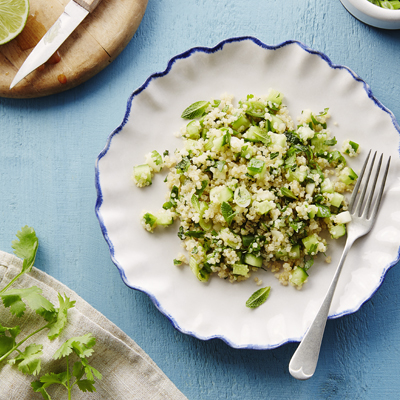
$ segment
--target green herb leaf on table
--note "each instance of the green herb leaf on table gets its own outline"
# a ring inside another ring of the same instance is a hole
[[[86,357],[90,356],[93,352],[92,348],[96,342],[96,338],[92,337],[91,332],[80,337],[74,337],[69,339],[58,349],[54,355],[53,359],[59,359],[65,357],[69,355],[74,351],[78,356],[82,357]]]
[[[12,247],[16,256],[23,259],[23,263],[22,272],[28,272],[31,270],[34,263],[38,247],[39,242],[35,232],[33,228],[26,226],[20,229],[22,230],[17,232],[17,236],[18,240],[12,241]]]
[[[102,376],[100,372],[89,364],[86,358],[92,355],[96,339],[89,333],[79,337],[74,337],[67,340],[56,352],[53,357],[55,359],[66,358],[67,367],[67,371],[59,374],[49,373],[41,377],[39,381],[32,382],[31,386],[35,392],[41,393],[44,399],[51,399],[46,390],[47,387],[53,384],[62,384],[68,391],[68,398],[71,398],[71,390],[76,384],[82,392],[94,392],[97,390],[94,386],[95,378],[101,380]],[[79,361],[74,363],[72,369],[72,374],[71,376],[69,365],[69,357],[73,352],[79,357]],[[70,379],[76,378],[73,382]],[[86,375],[85,379],[82,378]]]
[[[20,332],[21,330],[19,326],[11,327],[5,327],[0,324],[0,357],[7,353],[9,351],[15,346],[16,342],[16,338]]]
[[[74,307],[76,301],[72,301],[64,294],[65,298],[62,297],[62,295],[58,294],[59,303],[59,307],[54,314],[54,319],[55,320],[51,321],[50,330],[48,334],[48,339],[52,340],[59,336],[64,328],[67,322],[67,314],[69,309]]]
[[[11,365],[17,365],[19,370],[23,373],[26,374],[38,375],[41,369],[41,358],[43,345],[32,344],[27,346],[23,352],[22,352],[16,357],[7,361]]]
[[[41,289],[33,285],[32,287],[20,289],[9,289],[4,293],[0,294],[1,299],[2,297],[3,304],[6,308],[10,308],[10,312],[18,317],[22,317],[26,309],[25,301],[24,303],[23,298],[31,309],[35,311],[40,315],[45,311],[54,311],[54,307],[53,304],[41,295],[42,291]]]
[[[267,299],[269,295],[271,287],[266,287],[260,289],[253,293],[250,297],[246,302],[246,306],[249,308],[256,308],[263,304]]]

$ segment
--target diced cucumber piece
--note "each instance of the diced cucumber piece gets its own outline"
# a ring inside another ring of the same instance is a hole
[[[270,141],[270,137],[268,133],[265,129],[260,128],[256,126],[252,126],[245,132],[244,136],[248,141],[255,142],[261,142],[267,145]]]
[[[283,123],[282,119],[281,119],[275,115],[271,115],[270,117],[270,121],[271,131],[273,132],[275,132],[280,129],[277,128]],[[285,138],[286,139],[285,135],[283,135]]]
[[[271,144],[276,145],[277,145],[283,148],[285,147],[287,143],[287,139],[285,135],[284,134],[270,133],[269,133]]]
[[[288,256],[288,254],[286,250],[279,250],[274,253],[275,258],[279,260],[283,259],[283,258]]]
[[[300,169],[296,169],[295,171],[289,171],[289,177],[286,179],[290,182],[294,181],[295,180],[299,182],[303,182],[307,176],[307,172],[305,171],[300,171]]]
[[[344,168],[343,168],[339,175],[339,179],[344,183],[347,185],[354,183],[358,176],[350,167],[346,167]]]
[[[246,253],[244,258],[244,262],[248,265],[253,266],[259,268],[261,267],[263,262],[263,258],[260,256],[261,257],[254,256],[254,255],[250,253]]]
[[[284,97],[282,93],[274,89],[271,89],[268,94],[266,100],[276,104],[281,106],[283,98]]]
[[[190,257],[189,265],[193,273],[198,279],[199,281],[206,282],[209,280],[210,273],[209,273],[203,269],[200,268],[199,265],[194,257]]]
[[[220,230],[219,236],[223,241],[225,245],[230,247],[234,249],[240,248],[241,244],[241,240],[239,236],[231,231],[230,230],[229,228],[224,228]],[[234,237],[233,238],[238,240],[232,240],[232,236]]]
[[[220,203],[227,202],[233,198],[233,191],[229,188],[225,186],[217,186],[219,187],[212,188],[210,191],[210,198],[211,202],[218,203]]]
[[[244,115],[241,115],[237,120],[232,123],[231,128],[240,133],[244,132],[246,129],[250,127],[251,123],[248,118]]]
[[[341,153],[339,151],[335,150],[335,151],[330,152],[328,156],[328,160],[331,164],[335,166],[339,164],[343,164],[345,167],[347,163],[345,159]]]
[[[237,187],[234,193],[234,202],[241,207],[247,207],[250,205],[251,199],[251,195],[249,191],[244,187]]]
[[[331,216],[330,208],[324,205],[318,204],[314,204],[317,206],[318,210],[316,214],[317,217],[323,218],[327,218]]]
[[[256,204],[255,207],[258,213],[261,214],[265,214],[274,208],[270,201],[266,200]]]
[[[261,160],[254,158],[252,158],[248,164],[247,169],[248,173],[253,176],[259,174],[261,174],[263,171],[265,166],[265,162]]]
[[[342,194],[335,192],[334,191],[331,201],[331,205],[335,207],[339,207],[342,203],[344,199],[344,196]]]
[[[297,131],[297,132],[299,136],[303,141],[303,142],[307,142],[309,139],[313,139],[315,135],[315,132],[308,126],[301,126]]]
[[[338,224],[340,225],[335,225],[330,228],[329,231],[333,239],[337,239],[340,237],[345,235],[346,233],[346,226],[343,224]]]
[[[140,187],[151,185],[152,181],[151,170],[150,166],[147,164],[142,164],[144,165],[139,165],[134,167],[133,170],[133,181]]]
[[[310,182],[312,183],[307,183],[306,186],[305,190],[308,195],[312,196],[315,189],[315,183]]]
[[[213,144],[212,150],[217,151],[221,150],[225,145],[229,144],[230,140],[230,134],[228,133],[224,134],[224,135],[214,139]]]
[[[160,226],[168,226],[172,224],[173,223],[173,219],[171,213],[169,212],[160,212],[156,214],[156,224]]]
[[[288,255],[289,258],[292,259],[299,259],[301,254],[300,245],[293,245]]]
[[[205,144],[204,147],[205,151],[208,151],[212,149],[214,144],[213,144],[215,137],[216,136],[211,136]]]
[[[335,219],[336,223],[341,224],[345,224],[351,222],[352,218],[351,219],[351,215],[349,211],[344,211],[337,215]]]
[[[195,120],[194,120],[190,122],[189,122],[186,127],[186,133],[185,137],[189,139],[193,139],[196,140],[200,138],[200,132],[201,128],[199,122]]]
[[[310,253],[314,253],[315,255],[319,242],[317,234],[312,234],[302,239],[302,242],[308,254]]]
[[[320,184],[321,193],[333,193],[334,191],[334,189],[333,184],[329,178],[327,178]]]
[[[310,210],[312,211],[308,212],[308,215],[310,219],[314,219],[316,215],[317,211],[315,210]]]
[[[233,198],[233,191],[229,188],[224,186],[219,195],[220,202],[227,202]]]
[[[251,145],[247,145],[242,147],[240,155],[244,158],[248,160],[249,160],[253,157],[254,153],[253,147],[249,146]]]
[[[234,264],[233,267],[233,274],[238,275],[245,276],[247,275],[249,271],[249,267],[247,265],[243,264]]]
[[[208,208],[208,204],[202,201],[203,202],[200,202],[200,208],[199,212],[200,216],[199,224],[201,228],[205,231],[209,231],[212,227],[213,225],[211,220],[205,221],[203,217],[204,213]]]
[[[322,153],[326,151],[327,151],[328,147],[325,143],[326,139],[326,135],[324,134],[318,133],[318,135],[314,136],[311,140],[311,146],[314,146],[314,152],[317,153]]]
[[[300,287],[307,281],[308,275],[304,268],[300,267],[296,267],[293,271],[289,279],[290,282],[294,285]]]

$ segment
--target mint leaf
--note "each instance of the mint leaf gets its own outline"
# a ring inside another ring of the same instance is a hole
[[[16,235],[19,240],[12,241],[12,247],[16,256],[23,259],[23,263],[22,272],[29,272],[34,264],[39,242],[35,232],[33,228],[26,226],[24,226]]]
[[[13,359],[11,359],[7,362],[11,365],[17,365],[20,371],[25,374],[29,374],[36,375],[40,372],[41,366],[41,358],[43,346],[41,345],[32,344],[27,346],[23,352]]]
[[[26,307],[25,302],[21,299],[24,299],[31,309],[35,311],[40,315],[45,311],[54,311],[54,307],[53,304],[41,295],[42,291],[41,289],[35,286],[29,288],[19,289],[11,289],[0,295],[2,299],[3,303],[6,308],[10,308],[11,313],[15,316],[20,317],[24,314]]]
[[[193,194],[191,198],[191,203],[194,209],[199,213],[200,213],[200,203],[198,197],[197,198],[196,194]]]
[[[223,202],[221,205],[221,213],[226,222],[230,225],[234,217],[237,213],[238,212],[234,212],[232,208],[227,202]]]
[[[199,118],[203,116],[206,109],[210,103],[206,101],[199,101],[192,104],[184,110],[181,116],[181,118],[188,119],[192,119]]]
[[[256,308],[263,304],[267,299],[269,295],[270,291],[270,287],[266,287],[260,289],[253,293],[250,297],[246,302],[246,306],[249,308]]]
[[[58,294],[59,303],[59,307],[56,311],[55,316],[55,320],[49,327],[50,329],[48,335],[48,339],[52,340],[59,336],[64,328],[66,324],[67,320],[67,314],[69,309],[74,307],[76,301],[72,301],[64,294],[65,298]]]

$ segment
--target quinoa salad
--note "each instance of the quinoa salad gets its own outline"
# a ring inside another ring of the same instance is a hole
[[[188,264],[196,277],[203,282],[208,281],[211,275],[233,282],[240,282],[263,270],[272,272],[281,284],[301,288],[308,278],[309,270],[320,252],[328,263],[331,259],[326,255],[327,241],[320,235],[324,230],[334,239],[344,236],[351,217],[347,209],[345,192],[352,192],[357,175],[348,165],[348,161],[360,152],[359,145],[349,140],[339,145],[327,126],[330,117],[329,108],[318,112],[305,109],[294,123],[284,102],[282,93],[272,89],[266,95],[258,96],[250,94],[234,105],[232,95],[224,94],[220,99],[193,103],[182,113],[182,118],[190,120],[177,135],[183,138],[183,147],[172,154],[167,151],[152,151],[145,155],[145,163],[134,167],[132,179],[139,188],[151,185],[153,175],[164,169],[168,170],[165,182],[168,188],[164,204],[160,201],[160,211],[144,211],[140,217],[143,227],[149,232],[172,225],[176,220],[179,224],[178,236],[186,252],[177,254],[172,264],[179,265]],[[256,284],[262,285],[261,279],[254,277]]]

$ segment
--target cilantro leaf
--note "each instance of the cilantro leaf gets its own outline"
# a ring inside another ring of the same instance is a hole
[[[86,376],[88,379],[93,381],[95,376],[98,379],[102,379],[102,375],[101,374],[98,370],[91,366],[89,364],[85,358],[84,357],[81,361],[85,371],[86,375]]]
[[[266,287],[260,289],[253,293],[250,297],[246,302],[246,306],[249,308],[256,308],[263,304],[267,299],[269,295],[271,287]]]
[[[96,392],[96,390],[93,384],[94,382],[94,381],[86,379],[87,380],[81,380],[77,381],[77,384],[80,390],[84,392]]]
[[[9,307],[12,314],[20,317],[25,313],[26,307],[25,302],[21,299],[24,299],[31,309],[35,311],[40,315],[45,311],[54,311],[54,307],[53,304],[41,295],[42,290],[36,286],[32,286],[32,287],[20,289],[11,289],[0,295],[2,299],[4,305],[7,309]]]
[[[59,359],[67,356],[74,351],[79,357],[86,357],[90,356],[93,352],[92,348],[96,342],[96,338],[92,337],[91,332],[80,337],[73,337],[67,340],[56,352],[53,357],[55,359]]]
[[[36,375],[40,372],[41,366],[41,360],[40,356],[44,353],[42,352],[43,346],[41,345],[32,344],[27,346],[23,352],[19,353],[19,355],[13,359],[11,359],[7,362],[11,365],[17,365],[20,371],[25,374],[29,374]]]
[[[22,272],[29,272],[34,264],[39,242],[35,232],[33,228],[26,226],[20,229],[22,230],[17,232],[17,236],[18,240],[12,241],[12,247],[16,256],[23,259],[23,263]]]
[[[59,303],[59,307],[54,314],[54,321],[51,321],[50,329],[48,335],[48,339],[52,340],[58,337],[61,333],[64,328],[67,321],[67,313],[69,309],[74,307],[76,301],[72,301],[64,294],[65,298],[58,294]]]
[[[0,357],[9,352],[15,345],[15,339],[12,338],[12,337],[4,335],[5,336],[0,336]]]
[[[50,396],[45,389],[45,384],[39,381],[33,381],[35,382],[31,382],[31,386],[34,392],[39,393],[41,393],[44,400],[51,400],[51,398]]]
[[[234,217],[237,213],[238,212],[234,212],[232,208],[227,202],[223,202],[221,205],[221,211],[222,215],[227,223],[230,225]]]

